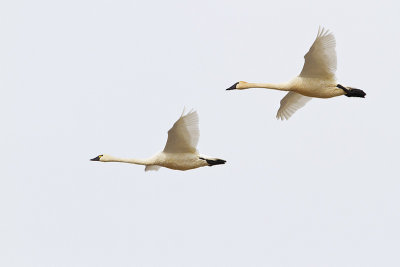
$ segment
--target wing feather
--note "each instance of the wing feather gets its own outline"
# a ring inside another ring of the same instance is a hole
[[[196,149],[199,138],[199,120],[198,115],[196,111],[190,111],[185,116],[183,112],[181,117],[175,122],[173,126],[168,132],[168,137],[167,142],[164,149],[164,152],[173,153],[191,153],[196,152]]]
[[[303,95],[293,92],[289,92],[280,102],[280,107],[276,115],[277,119],[285,120],[284,119],[288,120],[296,111],[304,106],[308,101],[312,99],[312,97],[303,96]]]
[[[302,70],[299,76],[303,77],[326,78],[334,78],[337,66],[337,60],[335,48],[336,44],[335,38],[333,34],[323,28],[319,28],[317,37],[307,54],[304,56],[305,62]]]
[[[158,171],[161,167],[162,166],[154,165],[146,165],[145,169],[146,173],[148,171]]]

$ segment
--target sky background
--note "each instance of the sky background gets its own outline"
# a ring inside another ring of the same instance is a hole
[[[397,1],[198,1],[86,1],[22,1],[1,1],[0,8],[0,112],[1,116],[0,191],[0,266],[327,266],[400,266],[400,229],[399,116],[400,6]],[[337,77],[341,84],[363,89],[368,94],[366,98],[313,99],[288,121],[277,121],[275,117],[283,92],[260,89],[241,91],[224,91],[238,80],[258,82],[283,82],[300,73],[304,56],[315,39],[319,25],[329,28],[336,36],[338,61]],[[147,157],[164,148],[168,130],[181,114],[184,107],[197,109],[200,119],[199,152],[227,160],[226,165],[180,172],[163,168],[156,172],[144,172],[144,167],[126,164],[92,162],[88,160],[103,153],[124,157]]]

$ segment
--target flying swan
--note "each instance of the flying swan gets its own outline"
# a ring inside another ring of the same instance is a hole
[[[121,162],[134,164],[145,165],[145,171],[153,170],[157,171],[160,167],[164,167],[176,170],[187,170],[207,166],[225,164],[226,161],[221,159],[211,157],[199,154],[196,148],[199,138],[199,119],[196,111],[191,111],[184,115],[185,111],[183,111],[181,117],[175,122],[173,126],[168,132],[168,138],[164,150],[147,159],[136,159],[132,158],[128,159],[119,158],[104,154],[98,156],[90,160],[92,161],[111,162]]]
[[[286,95],[280,102],[280,107],[277,113],[276,117],[281,120],[290,118],[292,114],[305,105],[312,97],[323,98],[329,98],[344,95],[351,97],[359,97],[364,98],[366,93],[362,90],[338,84],[335,77],[335,73],[337,66],[337,60],[335,48],[336,43],[334,35],[327,30],[319,28],[316,39],[308,52],[304,57],[305,61],[303,68],[300,74],[289,82],[276,84],[268,83],[250,83],[242,81],[236,83],[226,90],[232,90],[237,89],[239,90],[251,88],[265,88],[286,91],[290,91]]]

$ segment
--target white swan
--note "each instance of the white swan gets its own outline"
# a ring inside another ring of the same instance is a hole
[[[350,97],[360,97],[364,98],[366,94],[362,90],[354,88],[342,86],[336,82],[335,73],[337,66],[337,61],[335,49],[336,42],[333,34],[323,28],[319,28],[316,39],[308,52],[304,57],[305,61],[303,68],[300,74],[289,82],[277,84],[267,83],[250,83],[242,81],[236,83],[226,90],[257,88],[265,88],[286,91],[291,91],[279,102],[281,104],[276,117],[281,120],[285,119],[289,119],[294,112],[305,105],[312,97],[323,98],[329,98],[342,95]]]
[[[168,138],[164,150],[147,159],[126,159],[114,157],[106,154],[102,154],[90,160],[92,161],[111,162],[121,162],[134,164],[145,165],[145,171],[153,170],[157,171],[160,167],[164,167],[177,170],[187,170],[205,166],[211,166],[225,163],[225,160],[214,158],[199,154],[196,148],[199,138],[199,121],[197,111],[191,111],[184,115],[184,110],[181,117],[175,122],[173,126],[168,132]]]

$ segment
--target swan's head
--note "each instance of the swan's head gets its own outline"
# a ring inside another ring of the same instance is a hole
[[[363,90],[354,88],[351,88],[351,89],[347,91],[345,95],[348,97],[358,97],[365,98],[366,94]]]
[[[103,161],[104,159],[103,160],[104,155],[99,155],[96,157],[89,160],[94,161]]]
[[[238,82],[237,82],[230,87],[225,90],[228,90],[243,89],[247,89],[249,88],[245,86],[247,83],[248,82],[240,81]]]

